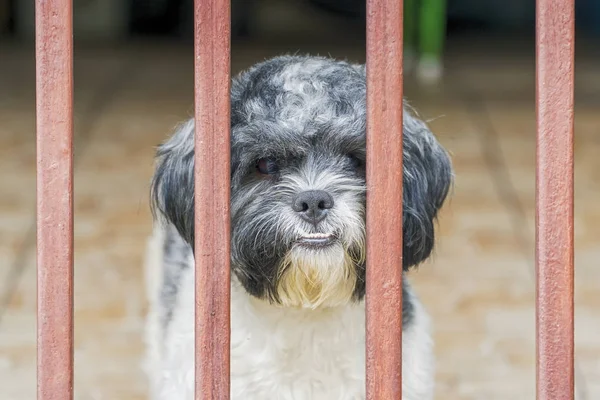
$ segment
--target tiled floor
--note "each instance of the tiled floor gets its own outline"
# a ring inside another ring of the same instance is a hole
[[[533,273],[534,157],[533,58],[528,47],[502,42],[491,45],[480,39],[477,51],[461,42],[449,46],[447,79],[440,87],[426,89],[407,83],[407,93],[453,156],[457,179],[453,196],[441,216],[439,244],[434,259],[413,275],[414,284],[435,320],[438,367],[437,399],[497,400],[534,398],[534,277]],[[75,266],[76,270],[76,400],[145,399],[145,383],[140,368],[142,329],[145,306],[142,260],[151,220],[148,209],[148,182],[151,175],[153,148],[175,124],[192,113],[192,57],[188,48],[154,44],[111,49],[85,48],[76,52]],[[35,245],[34,224],[35,188],[34,78],[32,51],[22,47],[6,46],[0,64],[0,350],[0,399],[21,400],[35,399]],[[576,238],[577,364],[589,399],[600,399],[600,267],[600,207],[600,113],[600,60],[583,55],[578,61],[578,98],[576,116]],[[240,44],[234,47],[234,70],[281,51],[295,50],[361,59],[364,49],[350,40],[331,45],[264,42]]]

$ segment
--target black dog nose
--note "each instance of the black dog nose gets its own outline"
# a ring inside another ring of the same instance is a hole
[[[334,201],[331,195],[325,191],[321,190],[312,190],[306,191],[297,194],[293,200],[292,205],[293,210],[297,212],[304,220],[315,225],[322,221],[327,215],[328,210],[332,208],[334,204]]]

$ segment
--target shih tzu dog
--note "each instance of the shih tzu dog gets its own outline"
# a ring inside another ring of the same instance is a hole
[[[231,91],[231,261],[232,275],[231,286],[231,398],[235,400],[348,400],[365,398],[365,237],[366,67],[319,57],[281,56],[256,65],[233,80]],[[192,119],[178,128],[173,136],[159,147],[151,197],[156,217],[155,232],[149,243],[148,270],[150,301],[147,336],[151,398],[158,400],[193,400],[194,386],[194,253],[191,244],[194,240],[194,123]],[[425,124],[406,105],[403,128],[404,163],[403,248],[405,271],[428,258],[434,245],[435,218],[448,193],[453,176],[449,157]],[[428,316],[404,279],[403,326],[403,400],[430,400],[433,395],[433,351]]]

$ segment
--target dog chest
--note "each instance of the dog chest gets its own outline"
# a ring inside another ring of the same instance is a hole
[[[364,338],[364,307],[356,305],[327,310],[313,311],[276,308],[255,300],[233,287],[232,292],[231,327],[231,399],[301,399],[348,400],[364,398],[365,355]]]

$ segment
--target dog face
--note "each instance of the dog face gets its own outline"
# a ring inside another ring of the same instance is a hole
[[[335,306],[363,298],[365,290],[365,225],[366,79],[364,67],[324,58],[285,56],[264,62],[243,73],[233,81],[231,93],[231,269],[249,294],[283,306],[314,308]],[[403,204],[404,270],[428,258],[434,243],[434,221],[451,185],[451,166],[448,156],[425,125],[406,109],[403,128],[404,184]],[[152,193],[153,207],[175,226],[184,239],[194,246],[194,189],[193,170],[194,124],[190,121],[177,130],[174,136],[159,148]]]

